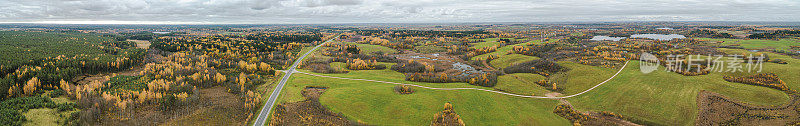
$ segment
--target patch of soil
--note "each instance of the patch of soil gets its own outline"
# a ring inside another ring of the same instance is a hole
[[[327,89],[323,87],[307,87],[302,91],[302,95],[307,99],[302,101],[285,104],[280,104],[276,106],[276,107],[269,125],[274,126],[286,126],[309,125],[364,125],[353,121],[348,120],[340,114],[332,112],[324,107],[319,101],[319,96]]]
[[[107,115],[103,115],[103,119],[100,121],[100,125],[246,125],[247,115],[247,111],[242,100],[236,95],[227,92],[227,88],[219,86],[200,90],[197,99],[191,100],[185,105],[172,110],[164,111],[158,105],[146,105],[123,112],[119,112],[111,113]]]
[[[790,95],[792,100],[791,100],[786,104],[778,106],[760,106],[748,104],[710,91],[700,91],[697,97],[698,113],[696,120],[696,125],[786,125],[790,123],[794,123],[800,120],[799,108],[797,100],[798,100],[798,96]]]
[[[561,105],[557,106],[554,112],[560,116],[569,120],[574,123],[578,123],[582,125],[595,126],[604,126],[608,125],[625,126],[642,126],[631,122],[626,120],[620,116],[612,116],[590,111],[581,112],[575,109],[567,100],[563,99],[559,99]],[[556,94],[549,93],[547,94],[558,95],[560,94]]]
[[[597,119],[594,121],[600,121],[598,122],[594,122],[590,121],[586,123],[588,124],[610,124],[608,123],[618,126],[641,126],[643,125],[636,124],[626,120],[618,118],[618,117],[604,115],[596,112],[586,112],[586,113],[589,117]],[[603,123],[598,123],[601,122]]]
[[[131,41],[136,43],[138,49],[139,48],[144,49],[148,49],[151,44],[148,40],[133,40],[130,39],[126,41]]]

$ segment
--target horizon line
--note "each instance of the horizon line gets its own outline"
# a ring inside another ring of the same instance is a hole
[[[751,22],[774,23],[800,23],[800,21],[714,21],[710,20],[706,21],[640,21],[622,20],[620,21],[519,21],[497,22],[347,22],[307,23],[302,23],[284,22],[280,23],[276,22],[270,23],[247,23],[239,22],[241,23],[219,22],[193,22],[171,21],[40,21],[18,22],[4,22],[0,21],[0,24],[62,24],[71,25],[69,24],[78,25],[238,25],[257,25],[280,24],[469,24],[492,23],[586,23],[631,22],[684,22],[688,23],[695,22]]]

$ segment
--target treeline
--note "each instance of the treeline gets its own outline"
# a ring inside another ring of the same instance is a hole
[[[443,72],[446,70],[444,68],[438,67],[435,65],[425,64],[412,60],[404,62],[400,62],[392,66],[391,69],[405,74],[405,80],[412,81],[422,82],[437,83],[445,83],[464,82],[473,85],[488,87],[492,87],[496,85],[497,81],[497,73],[493,73],[489,72],[469,75],[449,75],[454,73]]]
[[[544,76],[548,76],[555,73],[559,72],[568,71],[568,68],[561,66],[556,63],[555,62],[543,59],[537,59],[539,60],[534,60],[516,64],[513,64],[503,69],[504,72],[509,74],[514,73],[530,73],[539,74]]]
[[[777,39],[789,37],[796,37],[800,36],[800,30],[777,30],[777,31],[770,33],[757,33],[746,36],[751,39]]]
[[[735,37],[731,34],[727,33],[720,33],[715,31],[707,30],[692,30],[694,31],[690,31],[687,35],[687,37],[706,38],[733,38]]]
[[[761,73],[753,75],[740,77],[727,76],[724,76],[723,79],[730,82],[740,83],[767,87],[777,89],[783,91],[788,91],[789,89],[786,85],[786,83],[780,79],[779,79],[777,75],[773,73]]]
[[[56,104],[49,98],[43,97],[34,96],[30,97],[21,97],[4,100],[0,104],[0,120],[0,124],[4,125],[15,126],[21,126],[24,122],[28,120],[22,113],[24,113],[31,109],[46,108],[56,109],[59,112],[67,111],[71,111],[75,109],[77,105],[73,103],[64,103]],[[62,125],[66,125],[72,122],[68,119],[67,122],[62,122],[61,126]],[[77,115],[70,115],[75,116]],[[69,118],[75,118],[71,117]]]
[[[229,36],[205,36],[201,37],[164,37],[155,39],[152,41],[151,48],[174,52],[182,51],[197,52],[211,56],[213,58],[220,59],[229,62],[237,62],[240,60],[246,60],[249,62],[256,62],[253,60],[258,60],[258,62],[265,62],[273,66],[277,66],[280,68],[287,66],[295,59],[299,53],[300,49],[311,43],[286,42],[280,41],[276,42],[268,41],[259,41],[234,39]]]
[[[244,37],[248,40],[260,41],[273,42],[294,42],[305,43],[309,43],[317,41],[322,41],[323,34],[313,33],[258,33],[256,34],[250,34]]]
[[[464,37],[471,36],[479,34],[489,34],[491,33],[483,30],[463,31],[448,31],[432,30],[428,31],[418,30],[390,30],[392,31],[386,30],[359,30],[354,32],[360,35],[365,36],[383,35],[385,34],[392,37],[408,37],[412,36],[433,37]]]
[[[70,84],[61,84],[61,89],[65,89],[69,97],[76,99],[83,110],[81,114],[81,123],[90,124],[105,119],[102,115],[111,114],[127,118],[133,116],[134,108],[150,105],[158,106],[162,112],[167,112],[188,105],[198,99],[199,88],[218,86],[226,87],[230,93],[239,94],[243,102],[250,115],[256,110],[257,106],[261,101],[261,94],[253,91],[257,85],[265,83],[270,77],[275,75],[275,70],[268,64],[258,60],[233,62],[229,62],[223,59],[217,59],[207,55],[190,52],[176,52],[169,55],[163,60],[152,63],[145,64],[143,69],[138,76],[112,76],[108,82],[95,81],[88,84],[71,87]]]
[[[0,77],[4,77],[23,66],[38,66],[43,65],[53,58],[58,57],[72,57],[78,55],[99,56],[99,54],[111,53],[112,55],[117,54],[131,47],[135,47],[133,42],[122,42],[113,40],[113,39],[93,34],[71,33],[32,32],[8,31],[0,31],[0,41],[3,41],[0,45],[0,59]]]

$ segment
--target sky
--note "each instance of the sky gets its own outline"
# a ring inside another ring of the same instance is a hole
[[[0,22],[9,23],[53,23],[76,24],[306,24],[329,23],[459,23],[482,22],[586,22],[609,21],[789,21],[793,22],[800,21],[800,0],[0,0]]]

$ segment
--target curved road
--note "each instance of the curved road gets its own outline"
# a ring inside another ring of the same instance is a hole
[[[295,69],[302,60],[308,55],[318,48],[327,43],[338,37],[338,35],[335,37],[331,38],[323,43],[320,44],[316,46],[297,59],[290,68],[286,70],[285,74],[277,86],[271,94],[264,106],[263,106],[254,123],[253,122],[253,126],[263,126],[280,93],[285,84],[288,80],[289,78],[295,70]]]
[[[297,71],[294,70],[300,62],[308,55],[318,48],[327,43],[333,40],[335,38],[332,38],[318,45],[307,52],[302,56],[296,60],[292,66],[284,72],[286,73],[283,77],[280,82],[272,93],[253,124],[253,126],[263,126],[281,91],[290,76],[294,73],[299,73],[313,76],[330,78],[352,80],[357,80],[384,83],[400,85],[406,85],[418,87],[427,89],[440,90],[476,90],[489,92],[512,96],[528,98],[540,98],[555,99],[568,98],[580,95],[592,90],[601,85],[611,80],[617,76],[627,65],[629,61],[626,61],[624,65],[613,76],[589,89],[579,93],[567,96],[558,97],[554,97],[532,96],[515,94],[503,92],[484,89],[476,88],[437,88],[422,86],[421,85],[407,84],[392,82],[373,80],[348,78],[327,76],[308,73]]]
[[[503,92],[491,90],[476,88],[437,88],[422,86],[421,85],[407,84],[392,82],[373,80],[362,79],[358,79],[339,77],[328,76],[302,72],[298,71],[295,71],[295,72],[308,75],[320,77],[333,78],[337,79],[354,80],[366,81],[384,83],[399,85],[406,85],[418,87],[427,89],[438,90],[476,90],[490,92],[495,93],[512,96],[528,98],[540,98],[555,99],[568,98],[580,95],[590,91],[611,80],[617,76],[626,66],[627,66],[628,62],[627,60],[624,65],[611,77],[604,81],[598,84],[591,88],[579,93],[567,96],[557,97],[552,97],[534,96],[522,95]]]

